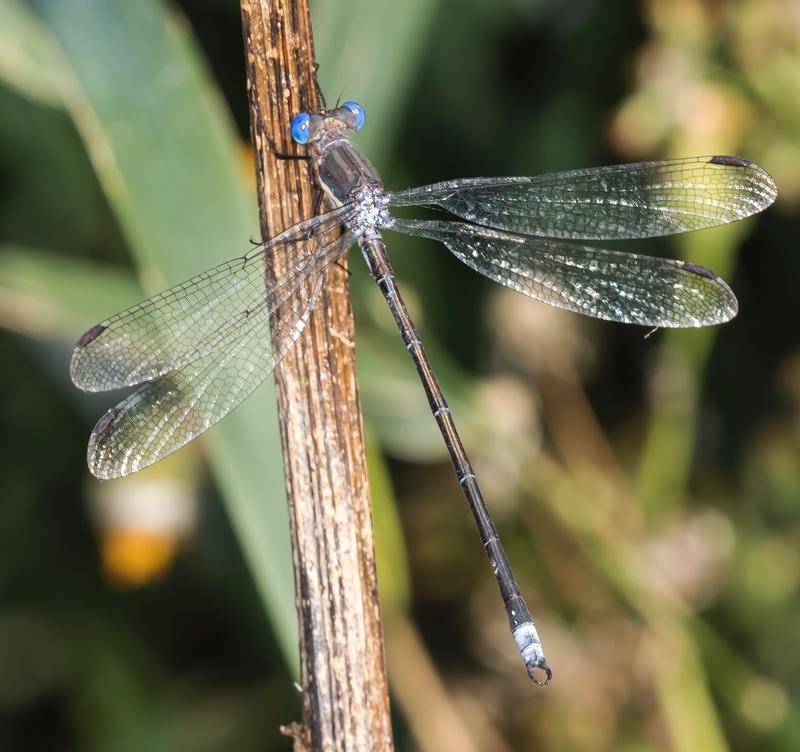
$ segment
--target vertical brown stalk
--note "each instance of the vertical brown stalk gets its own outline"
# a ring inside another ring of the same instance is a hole
[[[284,465],[290,516],[300,640],[303,721],[285,730],[295,738],[295,750],[392,750],[392,741],[375,570],[371,516],[361,416],[355,372],[353,323],[346,270],[333,266],[329,272],[318,302],[301,338],[276,370]],[[314,177],[311,162],[278,159],[275,152],[303,154],[289,138],[289,122],[296,112],[318,109],[313,42],[307,0],[241,0],[249,98],[263,237],[268,237],[312,214],[314,207]],[[267,268],[267,280],[280,280],[284,268]]]

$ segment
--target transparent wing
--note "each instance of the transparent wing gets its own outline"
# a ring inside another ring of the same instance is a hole
[[[686,262],[588,247],[561,240],[521,236],[458,222],[397,220],[391,229],[441,241],[463,262],[480,273],[508,287],[545,303],[598,318],[653,327],[697,327],[725,322],[736,315],[738,308],[735,296],[723,280],[706,268]]]
[[[454,180],[392,193],[389,200],[394,206],[422,205],[439,207],[478,224],[528,235],[574,239],[621,239],[651,237],[711,227],[742,219],[763,210],[773,202],[777,194],[775,183],[768,173],[753,163],[736,157],[716,156],[631,164],[555,173],[533,177],[473,179]]]
[[[177,285],[102,322],[85,333],[75,346],[70,363],[70,375],[75,385],[86,391],[102,391],[130,386],[154,379],[227,346],[252,329],[254,317],[265,323],[274,309],[290,298],[329,250],[345,252],[335,239],[347,208],[341,208],[296,224],[240,258],[226,262]],[[266,285],[265,259],[268,255],[275,266],[287,270],[280,285]]]
[[[345,252],[352,241],[352,235],[347,233],[326,246],[319,263],[312,265],[292,291],[286,293],[278,304],[272,307],[262,305],[247,318],[247,324],[234,339],[227,339],[215,351],[201,346],[199,355],[144,385],[100,418],[91,433],[87,454],[90,471],[100,479],[109,479],[128,475],[156,462],[180,448],[219,421],[255,390],[298,337],[311,313],[323,280],[325,269]]]

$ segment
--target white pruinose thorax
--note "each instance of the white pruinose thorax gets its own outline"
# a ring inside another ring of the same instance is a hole
[[[359,241],[377,237],[379,229],[392,227],[394,220],[388,211],[389,195],[382,189],[367,185],[359,188],[351,195],[351,204],[352,210],[348,214],[346,224]]]

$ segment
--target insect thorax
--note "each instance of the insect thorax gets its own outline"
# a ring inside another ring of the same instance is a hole
[[[390,227],[394,221],[389,212],[388,208],[389,198],[387,193],[379,187],[369,185],[365,185],[358,188],[351,193],[349,202],[351,209],[345,222],[348,228],[352,230],[357,239],[361,240],[378,236],[378,229]]]

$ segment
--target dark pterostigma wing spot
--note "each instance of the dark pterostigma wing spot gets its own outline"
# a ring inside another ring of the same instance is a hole
[[[102,415],[93,428],[91,433],[93,437],[104,433],[120,413],[120,409],[115,407],[115,408],[110,409]]]
[[[76,344],[77,349],[85,347],[99,336],[107,327],[102,324],[96,324],[82,335]]]
[[[693,273],[711,280],[715,280],[719,279],[718,275],[711,270],[703,266],[686,261],[682,261],[681,263],[684,270]]]
[[[709,160],[709,163],[719,165],[744,168],[753,165],[751,161],[746,159],[734,156],[716,155]]]

